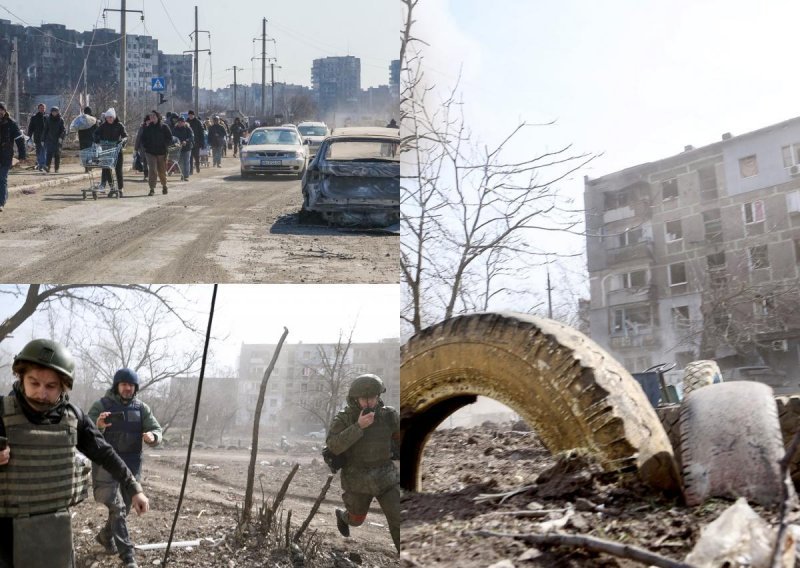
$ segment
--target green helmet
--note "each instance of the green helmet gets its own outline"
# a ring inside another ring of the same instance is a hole
[[[67,348],[57,342],[46,339],[36,339],[26,344],[20,352],[14,357],[14,363],[24,361],[30,362],[53,370],[67,377],[68,388],[72,388],[75,363],[73,358]]]
[[[376,374],[363,374],[358,377],[351,383],[347,397],[356,399],[362,397],[366,398],[378,396],[386,390],[382,380]]]

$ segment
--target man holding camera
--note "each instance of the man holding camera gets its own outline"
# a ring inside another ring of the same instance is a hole
[[[337,509],[335,513],[339,533],[348,538],[350,534],[350,526],[360,526],[365,520],[373,498],[377,499],[386,517],[391,535],[398,552],[400,543],[400,507],[399,472],[392,460],[400,459],[392,446],[399,438],[399,415],[396,409],[385,406],[379,396],[386,390],[381,379],[373,374],[364,374],[355,379],[349,389],[346,408],[337,414],[329,428],[327,446],[333,454],[342,456],[346,459],[341,471],[341,480],[345,510]]]
[[[160,442],[162,437],[161,428],[148,406],[137,397],[140,381],[137,373],[130,368],[122,368],[115,373],[112,386],[101,399],[95,402],[87,414],[96,424],[106,440],[117,452],[138,481],[141,475],[143,443],[154,446]],[[109,508],[109,515],[105,525],[96,538],[109,554],[118,554],[128,568],[137,568],[133,545],[130,539],[125,519],[131,507],[131,497],[127,491],[121,491],[120,486],[104,468],[93,468],[92,476],[95,500]]]

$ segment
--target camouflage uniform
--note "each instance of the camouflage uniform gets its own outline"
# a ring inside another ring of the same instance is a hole
[[[335,417],[329,429],[326,446],[335,454],[343,454],[347,461],[341,471],[341,484],[344,491],[342,496],[346,509],[346,513],[337,510],[337,521],[341,533],[349,537],[349,526],[360,526],[364,521],[373,498],[377,499],[386,517],[394,544],[399,552],[400,532],[400,507],[399,474],[397,467],[393,464],[392,440],[399,437],[399,415],[396,409],[387,406],[379,399],[375,410],[375,419],[371,425],[363,429],[357,423],[362,410],[358,402],[358,385],[368,383],[380,386],[380,390],[371,396],[379,395],[385,390],[379,378],[374,375],[363,375],[354,381],[347,399],[347,407]]]

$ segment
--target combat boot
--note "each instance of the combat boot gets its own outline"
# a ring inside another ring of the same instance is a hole
[[[346,520],[345,515],[347,515],[346,511],[340,509],[336,509],[335,514],[337,523],[337,527],[339,531],[343,536],[348,537],[350,536],[350,527]]]
[[[112,538],[104,532],[102,531],[96,535],[95,539],[104,549],[107,554],[112,554],[116,555],[118,552],[117,548]]]

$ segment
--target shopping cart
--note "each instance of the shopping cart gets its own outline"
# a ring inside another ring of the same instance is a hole
[[[180,168],[180,158],[181,144],[177,137],[173,137],[172,144],[167,149],[166,170],[166,174],[169,176],[176,172],[180,175],[182,175]]]
[[[90,180],[90,184],[89,188],[81,190],[84,200],[89,192],[96,201],[98,192],[102,192],[100,185],[95,183],[93,177],[92,170],[96,168],[107,168],[111,170],[111,181],[108,193],[108,197],[122,197],[122,190],[117,188],[117,182],[114,176],[114,171],[117,159],[123,147],[123,143],[105,142],[88,147],[79,151],[81,165],[88,169]]]
[[[207,146],[199,149],[199,160],[200,166],[205,167],[209,167],[210,165],[209,158],[210,150]]]

